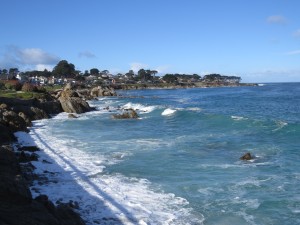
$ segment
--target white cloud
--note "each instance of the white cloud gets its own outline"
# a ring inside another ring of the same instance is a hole
[[[41,49],[37,48],[21,48],[14,46],[8,46],[2,54],[2,57],[0,54],[0,67],[3,68],[7,68],[18,67],[19,69],[26,68],[30,68],[34,69],[38,68],[42,68],[42,65],[41,67],[42,64],[44,68],[50,68],[50,66],[54,65],[59,61],[59,57],[56,56],[46,52]]]
[[[147,69],[150,67],[146,64],[136,62],[130,64],[130,69],[134,71],[136,73],[141,69]]]
[[[273,16],[269,16],[267,19],[267,22],[273,24],[283,24],[287,23],[287,19],[283,16],[279,15],[271,15]]]
[[[82,52],[81,52],[78,54],[79,58],[84,58],[82,57],[91,58],[96,58],[96,55],[93,53],[89,51],[84,51]]]
[[[287,52],[284,54],[289,55],[296,55],[300,54],[300,50],[295,50],[293,51]]]
[[[40,64],[53,64],[57,63],[58,59],[58,57],[52,55],[46,52],[41,49],[35,48],[27,48],[25,49],[17,49],[16,54],[17,58],[18,56],[20,60],[23,64],[35,65]]]
[[[40,71],[44,71],[45,69],[49,71],[52,71],[53,70],[53,66],[52,65],[38,64],[35,66],[35,70]]]
[[[293,34],[294,37],[300,38],[300,29],[296,30]]]

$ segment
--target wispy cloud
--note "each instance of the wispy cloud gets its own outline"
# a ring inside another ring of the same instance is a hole
[[[287,22],[287,20],[284,16],[280,15],[272,15],[271,17],[270,15],[267,19],[267,22],[271,24],[286,24]]]
[[[293,50],[295,51],[291,51],[284,53],[287,55],[296,55],[300,54],[300,50]]]
[[[22,67],[18,69],[27,68],[31,68],[36,69],[42,67],[39,65],[44,65],[44,68],[49,68],[53,65],[57,63],[59,61],[59,57],[56,56],[46,52],[41,49],[37,48],[20,48],[16,46],[8,46],[0,57],[0,67],[5,68],[18,67]]]
[[[96,55],[93,53],[89,51],[83,51],[78,54],[79,58],[96,58]]]
[[[293,35],[294,37],[299,38],[300,38],[300,29],[299,29],[297,30],[293,33]]]

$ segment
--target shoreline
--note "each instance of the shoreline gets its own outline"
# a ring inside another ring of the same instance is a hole
[[[50,133],[44,129],[52,121],[46,120],[35,121],[29,134],[21,133],[18,134],[18,140],[25,145],[30,145],[35,144],[43,150],[38,153],[40,156],[40,162],[34,162],[33,165],[37,168],[36,173],[48,176],[50,181],[42,182],[36,181],[34,186],[31,188],[34,196],[40,192],[46,193],[52,201],[72,202],[79,207],[77,211],[88,224],[138,224],[142,225],[147,224],[160,224],[164,221],[170,221],[181,216],[175,215],[177,211],[182,211],[183,215],[187,213],[183,209],[187,203],[184,199],[177,197],[170,193],[155,192],[149,187],[150,183],[144,179],[128,178],[121,175],[110,175],[103,172],[107,161],[114,163],[111,158],[106,158],[92,156],[80,150],[80,148],[69,148],[66,144],[66,140],[62,139],[57,140],[55,136],[50,139],[46,136]],[[69,120],[67,113],[62,113],[49,120],[60,121]],[[100,111],[90,112],[98,115]],[[155,202],[160,203],[160,205],[154,204]],[[171,205],[172,211],[169,210]]]
[[[251,86],[249,87],[259,86],[259,84],[257,83],[198,83],[200,84],[192,83],[188,83],[186,84],[177,84],[179,85],[173,84],[166,84],[162,85],[152,84],[129,84],[117,85],[113,85],[114,89],[117,90],[134,90],[153,89],[153,90],[160,89],[179,89],[198,88],[213,88],[232,87],[238,87]]]
[[[64,202],[62,199],[56,202],[57,206],[54,205],[43,192],[41,193],[37,192],[37,196],[33,194],[32,189],[31,192],[27,197],[26,196],[28,204],[26,205],[27,211],[24,209],[17,209],[19,210],[23,210],[26,216],[30,218],[26,221],[33,224],[36,219],[34,216],[30,217],[28,210],[34,210],[30,208],[32,204],[39,204],[40,214],[43,215],[43,213],[48,215],[47,220],[51,221],[53,220],[60,221],[64,221],[64,219],[74,219],[73,224],[84,224],[84,223],[77,213],[74,213],[74,209],[78,213],[77,209],[81,206],[77,202],[72,200],[73,199],[68,199],[69,202]],[[33,116],[29,118],[26,114],[22,117],[23,121],[23,124],[15,124],[14,131],[16,132],[21,131],[25,132],[28,131],[26,127],[32,127],[29,129],[35,129],[31,125],[32,121],[37,124],[40,119],[49,119],[51,110],[43,105],[48,105],[49,105],[47,101],[45,104],[40,103],[35,100],[30,101],[22,100],[13,100],[10,104],[5,106],[2,104],[1,110],[3,111],[14,112],[8,110],[16,110],[23,111],[27,112],[26,104],[33,105],[38,109],[43,110],[45,109],[47,112],[41,114],[42,111],[35,110]],[[22,192],[28,192],[29,188],[27,183],[33,181],[29,179],[37,178],[33,169],[35,167],[31,161],[35,161],[38,160],[39,164],[41,164],[43,169],[42,173],[46,175],[55,176],[55,172],[47,170],[47,167],[50,165],[45,158],[40,162],[39,158],[38,154],[34,151],[30,152],[26,151],[22,151],[18,155],[15,147],[15,151],[13,151],[13,155],[17,154],[15,157],[14,161],[20,165],[16,168],[22,167],[26,169],[29,174],[21,174],[18,171],[16,175],[22,177]],[[10,218],[5,218],[5,215],[0,215],[0,219],[2,217],[8,221],[17,219],[17,217],[13,214],[18,210],[11,206],[11,204],[19,204],[20,200],[15,202],[7,198],[6,202],[10,205],[8,208],[11,208],[11,213],[15,216],[10,216]],[[67,110],[57,110],[58,103],[55,103],[52,110],[53,114],[60,113]],[[20,162],[20,156],[25,157],[27,166],[23,163]],[[41,184],[44,182],[50,182],[41,176],[42,181],[36,180],[36,182],[40,182]],[[104,218],[108,219],[115,218],[115,214],[111,213],[110,215]],[[20,113],[13,116],[13,120],[15,119],[20,120]],[[47,221],[40,220],[38,224],[48,224]],[[11,145],[13,140],[12,136],[8,143],[5,143]],[[58,186],[57,181],[52,182],[54,187]],[[5,102],[5,98],[0,98],[0,103]],[[9,190],[14,196],[16,193],[10,190]],[[16,146],[19,144],[17,143],[12,144]],[[140,220],[141,224],[143,224],[143,220]],[[10,100],[6,100],[7,104]],[[8,150],[8,152],[12,152],[12,150]],[[49,224],[57,224],[52,222]],[[18,146],[22,148],[22,145]],[[48,214],[50,214],[51,220]],[[1,151],[3,148],[1,146]],[[64,173],[63,171],[60,173]],[[25,197],[21,197],[22,199]],[[21,108],[20,103],[22,106]]]

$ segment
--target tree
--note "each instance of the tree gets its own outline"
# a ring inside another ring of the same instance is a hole
[[[90,68],[90,74],[93,75],[98,75],[100,71],[96,68],[92,68],[91,70]]]
[[[171,74],[167,74],[165,75],[164,75],[162,79],[168,83],[175,83],[177,81],[177,77],[175,75]]]
[[[63,76],[69,78],[74,77],[75,75],[75,68],[74,64],[70,63],[69,64],[67,60],[61,60],[54,68],[52,72],[54,76]]]
[[[85,77],[81,75],[77,75],[75,78],[76,81],[85,81]]]
[[[88,71],[89,70],[85,70],[84,74],[82,75],[85,76],[89,76],[90,75]]]
[[[19,72],[18,68],[10,68],[9,71],[10,76],[11,75],[15,75]]]
[[[152,80],[153,76],[152,78],[152,72],[153,71],[149,70],[140,69],[138,72],[138,74],[137,78],[140,80],[145,81],[143,82],[150,80]]]
[[[109,71],[107,70],[103,70],[101,73],[101,74],[108,75],[109,73]]]
[[[2,74],[7,74],[8,73],[7,69],[3,69],[2,72]]]

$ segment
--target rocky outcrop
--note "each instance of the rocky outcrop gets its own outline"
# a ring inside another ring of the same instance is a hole
[[[31,193],[23,176],[15,154],[10,147],[0,147],[0,223],[4,225],[12,225],[16,224],[21,225],[35,224],[44,225],[81,225],[85,224],[78,214],[74,212],[68,204],[61,204],[56,206],[50,201],[46,195],[41,195],[34,199],[32,197]]]
[[[6,110],[11,110],[18,114],[23,118],[24,118],[26,122],[26,118],[31,121],[40,119],[49,118],[49,115],[53,114],[57,114],[61,112],[62,112],[62,108],[59,102],[53,98],[48,97],[47,99],[33,99],[25,100],[13,98],[10,98],[0,97],[0,105],[2,102],[2,105],[7,105]],[[19,114],[22,113],[21,115]]]
[[[99,87],[95,87],[91,90],[90,94],[92,97],[107,96],[115,96],[117,95],[115,91],[112,87],[105,87],[97,86]]]
[[[135,119],[139,118],[139,117],[137,113],[134,109],[126,109],[125,112],[124,112],[121,114],[116,114],[112,116],[115,119]]]
[[[240,160],[250,160],[255,158],[250,154],[252,153],[247,152],[249,153],[244,154],[241,158],[240,156]]]
[[[69,113],[76,113],[78,114],[87,112],[92,110],[92,109],[86,101],[79,97],[78,93],[76,91],[72,90],[72,86],[71,85],[67,85],[61,93],[59,98],[58,98],[62,107],[63,111]]]

